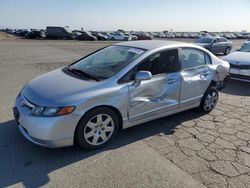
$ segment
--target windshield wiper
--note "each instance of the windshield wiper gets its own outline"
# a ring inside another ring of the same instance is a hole
[[[89,73],[87,73],[79,69],[69,68],[71,67],[66,67],[67,71],[68,69],[69,71],[74,73],[78,75],[78,76],[82,76],[83,75],[94,80],[99,81],[100,81],[100,79],[93,75]]]

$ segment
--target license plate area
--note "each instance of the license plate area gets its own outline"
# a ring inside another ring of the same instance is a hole
[[[230,68],[230,73],[235,74],[239,74],[240,72],[240,70],[236,68]]]

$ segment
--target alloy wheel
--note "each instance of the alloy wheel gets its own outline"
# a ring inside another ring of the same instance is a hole
[[[88,121],[84,129],[84,137],[88,144],[95,146],[101,145],[108,141],[111,137],[114,131],[115,126],[112,117],[106,114],[99,114],[95,116]]]
[[[215,92],[211,92],[213,93],[209,93],[206,98],[204,104],[204,110],[206,111],[210,111],[216,106],[218,99],[218,94]]]

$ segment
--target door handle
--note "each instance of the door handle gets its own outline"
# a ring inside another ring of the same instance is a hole
[[[212,73],[209,71],[205,71],[207,72],[203,72],[199,75],[203,78],[208,76]]]

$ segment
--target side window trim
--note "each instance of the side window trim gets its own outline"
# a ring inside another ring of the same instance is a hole
[[[204,51],[205,61],[206,65],[212,65],[212,59],[210,55],[205,52]],[[207,57],[209,60],[209,62],[207,62]]]
[[[124,84],[132,82],[134,82],[134,80],[123,81],[124,77],[125,77],[132,71],[146,60],[152,56],[157,55],[155,54],[161,53],[167,51],[173,50],[177,50],[178,62],[176,63],[178,63],[176,72],[180,72],[181,70],[181,60],[180,56],[181,52],[180,53],[180,48],[169,48],[171,49],[166,49],[158,51],[146,57],[137,64],[121,77],[117,82],[119,84]],[[156,77],[160,76],[164,74],[170,74],[168,73],[162,73],[160,74],[152,75],[152,77]]]

